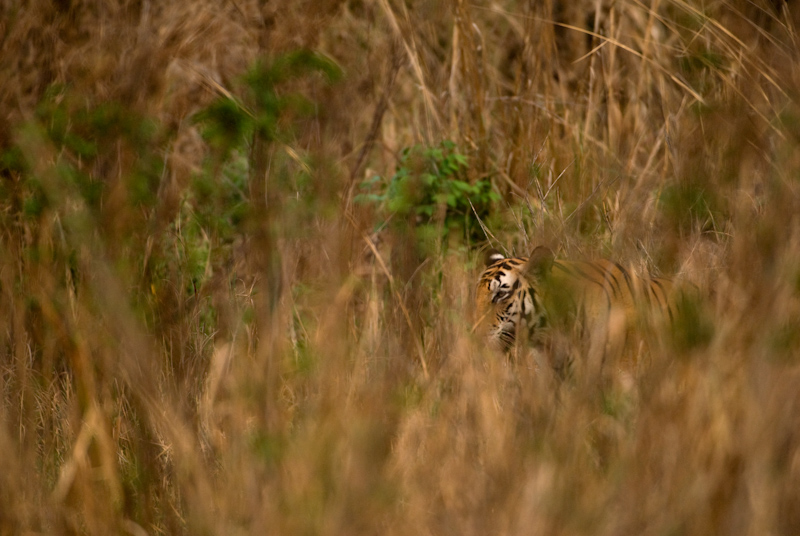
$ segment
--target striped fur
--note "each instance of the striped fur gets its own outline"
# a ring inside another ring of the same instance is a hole
[[[502,254],[492,251],[486,258],[486,268],[480,277],[476,297],[478,310],[488,324],[487,331],[491,340],[508,352],[520,338],[535,344],[543,342],[550,327],[555,324],[565,325],[578,322],[586,329],[593,331],[604,330],[603,344],[619,345],[634,322],[642,315],[672,318],[674,313],[671,298],[673,284],[670,279],[642,277],[633,274],[620,264],[606,260],[583,262],[555,260],[552,251],[541,246],[533,251],[530,257],[505,258]]]

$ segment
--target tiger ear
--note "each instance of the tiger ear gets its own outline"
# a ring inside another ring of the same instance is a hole
[[[499,261],[504,259],[505,257],[501,252],[496,249],[492,248],[487,252],[485,257],[484,262],[487,267]]]
[[[524,268],[524,272],[539,277],[546,276],[551,270],[554,260],[554,253],[548,248],[544,246],[537,246],[530,255],[529,259]]]

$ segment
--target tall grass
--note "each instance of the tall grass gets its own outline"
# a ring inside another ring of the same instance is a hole
[[[796,534],[800,529],[800,194],[797,9],[791,2],[742,1],[568,2],[259,2],[113,3],[88,1],[0,5],[0,453],[0,534]],[[544,243],[566,258],[606,256],[648,271],[690,279],[705,295],[692,322],[676,325],[671,343],[651,346],[628,383],[586,391],[578,358],[574,377],[562,379],[535,353],[522,351],[513,360],[493,353],[472,329],[474,288],[483,249],[490,245],[523,254]],[[489,179],[500,199],[484,217],[485,241],[449,228],[446,202],[424,222],[415,213],[357,201],[362,181],[403,172],[420,177],[423,163],[400,158],[403,147],[438,147],[447,139],[468,162],[458,179],[473,184]]]

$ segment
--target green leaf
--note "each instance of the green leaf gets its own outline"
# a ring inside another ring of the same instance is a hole
[[[434,207],[430,205],[424,205],[417,208],[417,213],[430,217],[433,215]]]
[[[460,174],[468,165],[467,157],[459,153],[456,144],[448,139],[436,145],[428,147],[416,145],[401,149],[397,165],[393,175],[388,181],[382,182],[376,177],[363,181],[361,187],[367,190],[372,189],[369,194],[364,193],[356,197],[357,202],[373,203],[380,209],[387,213],[407,214],[411,212],[419,216],[418,228],[427,227],[440,236],[452,232],[461,233],[465,236],[472,236],[479,227],[470,206],[471,198],[480,215],[485,216],[499,196],[493,190],[490,178],[483,178],[471,184]],[[432,218],[445,208],[445,228],[432,224]]]
[[[381,181],[381,177],[379,175],[375,175],[370,178],[365,180],[360,183],[360,187],[365,188],[366,188],[380,182]]]
[[[233,99],[225,97],[216,100],[203,110],[194,115],[193,119],[196,123],[201,124],[203,137],[214,147],[219,150],[225,155],[231,150],[243,144],[247,135],[251,132],[254,126],[254,120],[243,108],[240,104]],[[264,117],[259,119],[259,128],[263,128]]]

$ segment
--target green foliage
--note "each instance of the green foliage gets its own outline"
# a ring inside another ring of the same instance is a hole
[[[59,179],[74,185],[89,208],[97,210],[112,180],[103,172],[113,165],[130,171],[122,176],[131,205],[137,207],[154,205],[163,165],[162,156],[154,149],[157,142],[157,126],[154,121],[113,101],[89,103],[68,86],[53,85],[46,92],[36,111],[36,122],[43,127],[47,139],[54,147],[59,157],[55,165]],[[30,194],[25,197],[32,202],[29,213],[38,213],[42,205],[38,200],[38,178],[23,172],[22,181],[29,186]],[[22,172],[28,169],[19,159],[17,151],[13,148],[4,154],[2,166]]]
[[[252,132],[253,126],[253,119],[243,108],[239,103],[232,98],[224,97],[213,102],[194,116],[195,121],[204,125],[203,136],[209,144],[225,156],[232,150],[241,146]]]
[[[156,124],[151,120],[123,107],[120,103],[112,101],[88,104],[67,86],[55,85],[49,88],[44,98],[37,108],[36,116],[46,128],[51,140],[82,157],[93,157],[102,151],[110,148],[121,139],[130,144],[132,148],[141,151],[151,143],[156,133]]]
[[[702,350],[709,345],[714,334],[714,324],[705,310],[699,297],[692,292],[683,292],[678,297],[674,311],[674,317],[672,321],[672,335],[671,340],[674,347],[681,355],[694,350]]]
[[[319,73],[332,83],[341,77],[341,71],[332,60],[307,50],[285,53],[272,61],[258,61],[243,78],[246,91],[246,100],[250,103],[251,109],[237,99],[227,96],[221,97],[193,116],[195,121],[201,125],[204,138],[219,154],[222,159],[226,158],[232,150],[240,148],[256,133],[266,141],[282,140],[290,129],[283,120],[284,116],[292,114],[307,115],[314,111],[314,104],[297,92],[283,95],[278,88],[283,83],[310,73]]]
[[[387,220],[393,216],[415,216],[422,237],[454,234],[470,240],[479,240],[482,236],[477,218],[483,218],[488,215],[494,203],[499,200],[499,194],[493,192],[490,178],[482,178],[471,183],[466,177],[468,161],[452,141],[443,141],[438,146],[426,147],[418,145],[403,149],[394,175],[389,180],[376,176],[361,183],[362,193],[356,196],[355,202],[374,205],[383,211]],[[436,224],[442,224],[441,232]]]
[[[774,326],[771,326],[766,335],[767,346],[769,358],[777,363],[796,364],[798,360],[798,348],[800,348],[800,333],[797,328],[799,319],[795,316],[779,322]]]
[[[0,173],[5,172],[12,172],[21,173],[25,172],[27,168],[24,156],[21,150],[16,146],[12,146],[11,148],[0,153]]]
[[[285,452],[285,440],[282,436],[269,434],[262,431],[256,431],[248,437],[251,451],[259,461],[268,466],[272,466],[280,462]]]
[[[270,63],[258,61],[245,77],[245,81],[251,92],[255,104],[254,125],[259,133],[267,140],[280,139],[279,119],[283,111],[290,110],[304,114],[310,113],[313,109],[312,103],[297,93],[281,95],[277,89],[278,85],[286,81],[314,72],[320,73],[331,83],[341,78],[341,70],[330,59],[307,50],[299,50],[280,56]]]
[[[35,219],[41,216],[47,204],[46,198],[41,188],[37,185],[25,193],[22,205],[22,213],[25,218]]]
[[[249,180],[253,163],[253,145],[255,141],[290,143],[293,119],[314,113],[314,104],[302,95],[299,77],[310,74],[319,74],[329,82],[339,78],[341,71],[331,60],[305,49],[256,62],[241,79],[241,94],[220,97],[194,115],[192,120],[199,126],[203,137],[212,150],[202,170],[193,176],[190,187],[186,192],[181,217],[184,221],[182,231],[188,249],[202,252],[199,257],[186,253],[187,264],[191,269],[193,287],[202,281],[195,281],[204,274],[206,258],[211,258],[212,265],[231,254],[230,247],[236,238],[249,232],[248,225],[262,215],[253,213]],[[283,151],[274,151],[270,156],[270,186],[272,193],[289,191],[292,185],[309,182],[308,172],[297,172],[286,165],[287,159]],[[290,205],[299,195],[300,185],[292,193],[281,197],[289,200],[281,207],[288,212],[295,212]]]
[[[688,53],[679,58],[679,68],[693,83],[693,87],[704,90],[707,84],[703,78],[707,72],[716,72],[724,69],[727,60],[721,55],[712,50],[702,49]]]
[[[404,410],[410,411],[419,408],[422,404],[424,400],[424,391],[418,383],[414,382],[408,382],[397,386],[393,394],[393,397],[397,405]]]
[[[660,207],[676,231],[686,234],[698,227],[704,230],[709,230],[715,227],[717,221],[722,219],[720,203],[713,191],[691,183],[669,184],[662,192],[660,198]]]
[[[200,226],[210,235],[221,241],[226,242],[233,240],[235,234],[242,231],[242,227],[250,208],[247,194],[248,162],[244,155],[234,151],[223,165],[217,176],[208,168],[193,178],[192,186],[189,192],[189,200],[193,208],[192,216]]]

